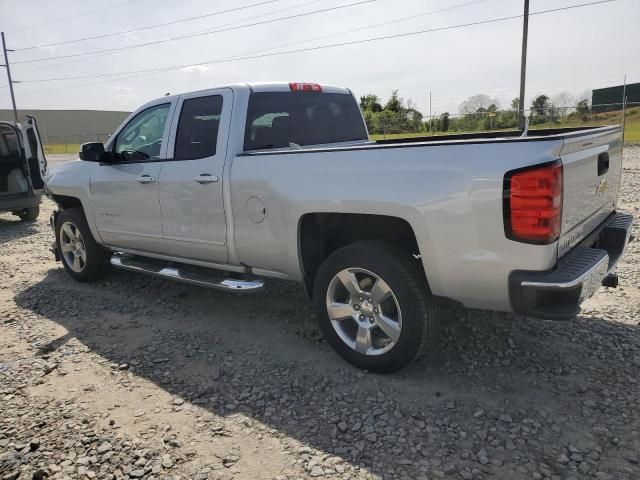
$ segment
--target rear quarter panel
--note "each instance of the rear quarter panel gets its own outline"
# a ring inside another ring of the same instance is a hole
[[[412,145],[400,147],[379,146],[318,151],[241,155],[234,158],[231,174],[231,201],[235,233],[235,246],[239,261],[250,266],[278,272],[291,279],[300,280],[302,276],[298,253],[298,227],[300,218],[306,213],[331,212],[388,215],[406,220],[414,230],[431,290],[436,295],[452,298],[470,307],[509,311],[508,276],[513,269],[544,270],[555,264],[557,245],[529,245],[508,240],[504,235],[502,197],[504,175],[508,170],[557,159],[562,145],[562,139],[539,141],[516,141]],[[265,206],[266,214],[261,224],[250,220],[250,210],[256,203],[250,197],[257,197]]]

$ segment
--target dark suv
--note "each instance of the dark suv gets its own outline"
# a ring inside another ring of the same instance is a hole
[[[46,161],[34,118],[28,117],[20,123],[8,122],[0,122],[0,212],[8,211],[18,216],[23,220],[34,220],[38,217],[41,198],[45,188],[44,177],[46,169]]]

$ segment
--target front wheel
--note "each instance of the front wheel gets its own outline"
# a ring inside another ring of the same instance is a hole
[[[314,288],[314,296],[321,329],[330,344],[348,362],[360,368],[378,372],[389,372],[399,370],[413,361],[426,346],[432,344],[437,334],[438,324],[438,308],[411,255],[390,245],[377,242],[363,242],[341,248],[330,255],[319,269]]]
[[[109,270],[109,254],[101,249],[92,235],[82,210],[75,208],[63,210],[58,216],[55,226],[56,241],[59,255],[64,267],[73,278],[82,282],[88,282],[101,277]]]

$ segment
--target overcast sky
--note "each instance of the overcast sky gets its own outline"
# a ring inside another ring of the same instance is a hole
[[[354,3],[364,0],[276,0],[254,7],[249,7],[269,0],[93,0],[31,0],[23,2],[0,0],[0,29],[6,32],[8,47],[16,49],[129,30],[245,6],[242,10],[156,28],[88,41],[10,52],[14,79],[25,82],[15,86],[18,108],[132,110],[155,97],[236,82],[277,80],[318,82],[350,87],[358,95],[372,92],[386,99],[395,88],[404,99],[412,99],[419,110],[428,113],[428,90],[432,92],[432,111],[457,113],[461,101],[474,94],[487,93],[506,107],[518,93],[522,18],[361,44],[252,59],[182,68],[131,78],[110,77],[31,83],[25,81],[63,77],[87,76],[193,64],[236,56],[256,55],[444,27],[522,14],[523,0],[378,0],[327,12],[122,51],[28,63],[23,61],[129,46],[192,33],[234,27]],[[542,92],[551,96],[564,90],[576,94],[591,88],[621,84],[626,72],[629,82],[640,82],[640,0],[618,0],[609,3],[535,16],[530,18],[527,87],[527,99]],[[531,13],[594,0],[531,0]],[[0,108],[11,107],[4,69],[0,68]],[[362,28],[398,19],[404,20],[373,28]]]

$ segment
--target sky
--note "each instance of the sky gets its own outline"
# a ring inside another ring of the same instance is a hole
[[[373,93],[386,100],[394,90],[428,116],[431,91],[431,114],[458,113],[461,102],[474,94],[488,94],[506,109],[519,91],[522,17],[460,28],[442,28],[523,14],[523,0],[96,0],[31,0],[27,2],[0,0],[0,28],[6,35],[13,78],[18,109],[87,109],[131,111],[153,98],[237,82],[276,81],[315,82],[350,87],[357,96]],[[625,73],[629,83],[640,81],[640,0],[617,0],[613,2],[530,16],[526,104],[536,95],[566,92],[581,96],[593,88],[622,84]],[[530,13],[591,2],[595,0],[530,0]],[[434,29],[428,33],[276,55],[276,53]],[[0,109],[11,107],[5,72],[0,66]],[[186,65],[190,66],[141,75],[94,76]],[[50,59],[159,41],[154,45],[55,59]],[[170,38],[211,31],[217,32],[167,42]],[[104,37],[80,42],[49,45],[94,36]],[[69,80],[50,80],[59,77],[91,77]],[[136,29],[174,22],[158,28]],[[183,22],[179,20],[199,16],[203,18]]]

